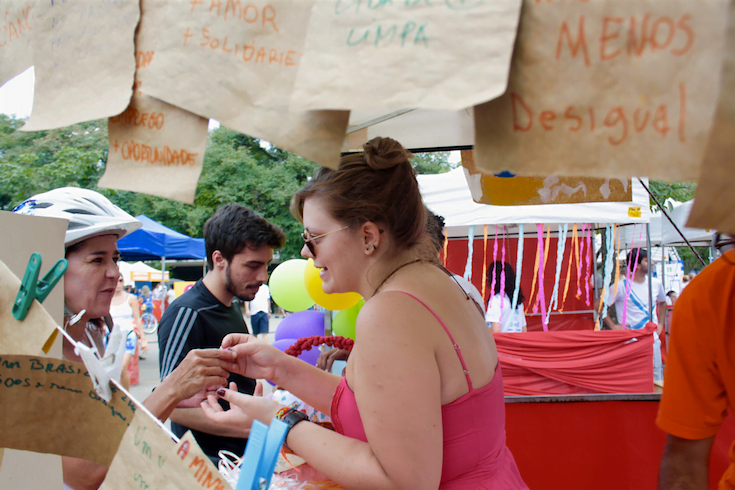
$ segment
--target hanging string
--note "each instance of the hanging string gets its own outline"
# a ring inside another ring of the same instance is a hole
[[[570,249],[570,254],[566,276],[564,291],[561,305],[559,309],[560,312],[563,312],[565,303],[567,296],[570,284],[571,276],[571,270],[573,262],[573,255],[576,253],[578,256],[578,244],[577,225],[576,223],[573,224],[572,239],[572,243]]]
[[[532,308],[534,303],[533,299],[537,284],[538,279],[539,265],[539,261],[541,253],[540,242],[536,249],[536,253],[534,267],[532,286],[531,292],[529,298],[528,297],[529,302],[526,308],[526,314]],[[537,231],[537,240],[541,240]]]
[[[493,249],[493,272],[489,296],[488,311],[492,305],[495,294],[496,278],[497,272],[495,268],[495,262],[497,261],[498,239],[498,226],[496,223],[495,228],[494,242]],[[501,313],[502,311],[502,297],[501,299]]]
[[[136,405],[136,410],[139,409],[148,416],[163,430],[165,434],[177,443],[179,442],[179,438],[173,434],[159,418],[152,414],[147,407],[146,407],[125,389],[117,380],[110,378],[110,382],[119,390],[131,401]],[[56,329],[70,342],[73,347],[78,343],[65,329],[57,325]]]
[[[445,226],[444,231],[443,255],[443,264],[446,269],[447,262],[448,242],[448,227]]]
[[[643,231],[643,227],[641,225],[641,230],[638,242],[639,242],[635,255],[631,255],[635,262],[631,268],[631,264],[627,264],[626,283],[626,289],[623,307],[622,323],[621,324],[625,329],[627,316],[627,305],[632,289],[632,278],[634,275],[638,265],[638,258],[640,253]],[[633,235],[633,240],[631,244],[631,250],[633,250],[635,237]]]
[[[559,307],[558,306],[558,300],[559,286],[563,259],[565,248],[566,239],[568,231],[568,222],[563,225],[558,225],[556,266],[554,287],[550,301],[547,317],[547,322],[548,324],[552,309]]]
[[[518,298],[520,289],[523,260],[524,238],[524,224],[519,224],[518,248],[516,266],[516,283],[515,288],[513,293],[512,304],[512,310],[515,311],[518,305]]]
[[[587,245],[587,253],[585,258],[586,262],[586,272],[584,286],[585,284],[586,298],[585,302],[587,307],[591,307],[590,294],[590,278],[593,277],[594,279],[594,272],[592,269],[591,260],[594,255],[594,250],[592,247],[592,241],[593,227],[591,223],[588,228]]]
[[[548,225],[546,229],[546,236],[544,248],[543,252],[541,256],[542,268],[542,272],[541,276],[543,277],[547,264],[547,260],[549,255],[550,237],[550,231],[551,225]],[[539,295],[537,296],[533,311],[534,314],[538,312],[538,308],[543,298],[544,302],[545,298],[541,293],[541,285],[539,288]]]
[[[501,311],[500,322],[502,325],[503,313],[504,309],[502,305],[504,305],[505,297],[505,267],[504,269],[505,261],[505,255],[506,251],[505,244],[505,229],[503,225],[501,228],[501,233],[503,233],[502,244],[502,256],[501,260],[502,266],[501,265],[500,284],[500,291]]]
[[[468,244],[468,254],[467,261],[464,273],[464,279],[470,281],[472,276],[472,268],[473,250],[475,231],[475,225],[469,225]]]
[[[483,255],[482,283],[482,289],[481,294],[484,301],[486,291],[487,271],[487,252],[488,230],[488,226],[486,223],[484,226]]]
[[[543,331],[548,331],[548,324],[546,320],[546,306],[544,294],[544,266],[539,272],[539,290],[538,294],[540,299],[541,307],[541,315]],[[541,255],[540,261],[545,265],[545,261],[544,250],[542,246],[543,238],[543,224],[537,224],[538,246],[539,252]]]
[[[579,238],[579,252],[577,268],[577,291],[575,296],[577,299],[581,299],[581,281],[584,276],[582,275],[584,264],[585,235],[587,224],[583,222],[581,232]]]

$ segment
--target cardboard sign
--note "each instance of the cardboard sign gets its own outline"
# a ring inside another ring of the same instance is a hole
[[[193,489],[232,490],[212,463],[199,447],[190,432],[186,433],[178,445],[146,414],[139,410],[135,415],[121,442],[117,452],[100,490],[130,490],[153,489],[170,490]]]
[[[33,58],[35,70],[35,82],[33,108],[29,119],[22,129],[28,131],[49,129],[66,126],[85,121],[109,117],[123,112],[128,105],[131,97],[135,71],[134,47],[133,43],[135,30],[140,16],[139,2],[135,0],[87,0],[74,2],[59,0],[51,0],[36,3],[32,11],[31,22],[33,26]]]
[[[110,465],[122,437],[133,417],[135,405],[113,386],[113,398],[109,403],[100,398],[95,391],[86,369],[82,363],[38,356],[2,355],[0,359],[0,447],[56,454],[89,460],[106,466]]]
[[[145,22],[139,33],[142,42],[149,38],[157,38],[155,62],[137,75],[144,93],[201,116],[216,119],[223,125],[257,138],[261,138],[313,161],[333,167],[337,165],[348,121],[348,112],[341,111],[289,112],[288,104],[301,57],[312,2],[284,0],[243,2],[197,2],[145,2],[143,7]]]
[[[34,2],[30,0],[0,0],[0,86],[12,78],[29,68],[33,63],[31,45],[32,30],[31,13]]]
[[[735,176],[733,172],[735,157],[735,2],[730,2],[729,25],[726,44],[727,47],[722,75],[722,84],[718,108],[698,182],[695,201],[686,226],[707,229],[716,229],[724,233],[735,234],[735,195],[732,191]]]
[[[500,96],[506,89],[510,61],[520,12],[521,0],[364,1],[360,0],[318,0],[312,13],[304,54],[291,100],[292,110],[321,109],[378,109],[393,110],[407,108],[462,109]]]
[[[478,168],[492,172],[507,170],[524,175],[578,175],[608,177],[646,176],[668,180],[690,180],[696,178],[717,102],[727,14],[728,0],[704,0],[700,2],[643,0],[634,2],[602,1],[525,0],[512,64],[508,90],[505,96],[475,107],[475,148]]]
[[[514,175],[507,172],[493,175],[480,172],[475,168],[471,150],[462,150],[462,165],[467,171],[465,175],[474,201],[478,203],[503,206],[516,205],[559,204],[591,202],[632,202],[632,185],[630,179],[592,178],[586,177],[560,177],[554,174],[543,177],[526,177]]]

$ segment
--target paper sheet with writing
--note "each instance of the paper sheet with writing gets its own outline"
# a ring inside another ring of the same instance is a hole
[[[461,109],[495,98],[505,91],[522,0],[447,0],[437,1],[409,0],[403,1],[317,0],[310,21],[303,57],[291,99],[291,110],[322,109],[377,109],[393,110],[407,108]]]
[[[32,29],[31,18],[34,2],[30,0],[0,0],[0,86],[10,79],[21,73],[33,64],[31,45]]]
[[[188,431],[178,445],[146,414],[139,410],[135,415],[120,444],[119,448],[100,490],[130,490],[151,489],[174,490],[195,489],[230,490],[229,486],[206,455],[201,450],[192,436]]]
[[[263,139],[318,163],[333,167],[337,165],[348,119],[348,111],[289,112],[288,103],[302,53],[312,2],[287,0],[240,2],[212,2],[173,0],[169,2],[143,2],[145,22],[139,33],[140,45],[148,44],[148,38],[156,38],[155,62],[137,74],[144,93],[201,116],[218,120],[221,124],[254,137]]]
[[[478,167],[489,172],[508,170],[525,175],[543,175],[547,174],[626,177],[639,175],[668,180],[691,180],[696,178],[714,113],[719,87],[728,0],[672,1],[548,1],[524,0],[507,93],[502,97],[475,107],[475,148]]]
[[[83,0],[74,2],[54,0],[36,3],[32,11],[33,35],[33,57],[35,73],[34,101],[31,115],[23,130],[42,130],[66,126],[80,122],[112,116],[123,112],[130,102],[135,71],[134,46],[134,34],[140,15],[139,0]]]
[[[478,203],[501,206],[580,203],[587,202],[632,202],[632,185],[630,179],[592,178],[588,177],[560,177],[554,174],[543,177],[530,177],[518,176],[505,172],[498,174],[487,174],[476,169],[472,150],[461,150],[462,166],[466,169],[465,175],[473,200]]]
[[[734,161],[735,163],[735,1],[731,1],[730,8],[725,60],[723,67],[719,104],[698,181],[694,204],[686,226],[708,229],[716,229],[724,233],[735,234],[735,195],[732,191],[735,184]]]
[[[108,119],[109,149],[105,173],[97,185],[101,187],[141,192],[193,204],[197,182],[201,173],[208,134],[208,120],[142,93],[142,83],[137,77],[160,61],[156,56],[158,49],[157,37],[144,35],[154,31],[150,26],[151,18],[142,14],[136,38],[136,50],[135,54],[137,73],[134,93],[129,106],[123,113]],[[145,15],[146,1],[140,7]]]
[[[1,355],[0,363],[0,447],[11,448],[76,457],[109,466],[135,411],[135,404],[114,387],[112,400],[108,403],[97,396],[83,363],[38,356]]]

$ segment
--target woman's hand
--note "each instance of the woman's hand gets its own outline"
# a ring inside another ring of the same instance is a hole
[[[243,376],[255,379],[267,379],[276,382],[276,375],[279,364],[286,356],[283,352],[267,343],[257,340],[254,336],[243,334],[229,334],[222,340],[222,349],[229,349],[236,354],[235,368],[234,372]]]
[[[171,386],[175,391],[177,403],[196,395],[204,390],[209,389],[213,390],[219,387],[226,386],[229,373],[235,371],[236,367],[234,363],[237,355],[230,351],[219,349],[195,349],[190,351],[173,372],[171,372],[161,383]]]
[[[236,384],[232,382],[229,389],[222,388],[218,390],[216,394],[210,393],[206,401],[201,401],[201,407],[208,418],[216,423],[242,429],[250,429],[254,419],[268,425],[282,407],[278,402],[262,396],[263,388],[261,384],[257,384],[253,396],[238,393]],[[218,402],[220,398],[230,403],[230,410],[224,410]]]
[[[327,351],[320,354],[317,363],[316,367],[322,370],[330,372],[334,361],[339,360],[347,360],[351,352],[345,349],[333,349],[328,351]]]

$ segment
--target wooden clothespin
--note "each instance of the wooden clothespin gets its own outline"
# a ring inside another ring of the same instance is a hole
[[[288,424],[274,418],[268,426],[258,421],[253,421],[241,467],[236,490],[267,490],[274,472],[279,453],[288,431]]]
[[[50,270],[49,270],[39,282],[38,277],[42,261],[40,253],[33,253],[30,258],[19,291],[12,308],[12,314],[19,322],[24,320],[34,299],[43,302],[56,284],[62,278],[68,267],[68,261],[65,259],[58,260]]]

